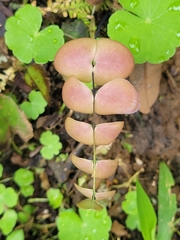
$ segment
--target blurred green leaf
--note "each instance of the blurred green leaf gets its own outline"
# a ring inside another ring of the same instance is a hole
[[[36,207],[31,206],[33,205],[28,204],[23,207],[23,211],[18,212],[18,220],[23,223],[29,222],[28,221],[29,219],[35,208]]]
[[[50,160],[55,156],[53,155],[58,155],[61,149],[62,149],[62,145],[60,141],[60,139],[58,135],[54,134],[50,131],[45,131],[47,132],[43,132],[40,137],[40,143],[45,146],[43,146],[40,152],[44,159]]]
[[[139,217],[141,233],[142,233],[144,240],[154,240],[155,238],[156,224],[157,220],[155,212],[152,204],[150,200],[142,187],[140,183],[137,178],[136,183],[137,201],[138,217]]]
[[[49,61],[53,61],[55,55],[58,50],[64,43],[63,32],[58,26],[54,25],[49,26],[39,32],[41,26],[42,20],[42,15],[38,7],[34,7],[28,4],[21,8],[16,11],[15,15],[9,18],[6,22],[5,28],[6,30],[5,37],[5,41],[8,47],[12,50],[14,55],[22,62],[26,63],[30,63],[33,57],[35,62],[41,64],[45,63]]]
[[[47,103],[46,101],[42,95],[41,92],[33,90],[33,91],[30,92],[28,98],[29,98],[29,102],[26,101],[21,104],[20,106],[21,110],[23,110],[28,118],[30,118],[34,120],[38,118],[40,114],[42,114],[44,112],[46,105],[47,107]]]
[[[62,203],[63,197],[63,196],[59,189],[50,188],[47,192],[46,195],[49,201],[50,206],[55,209],[60,207]]]
[[[1,163],[0,165],[0,178],[2,177],[3,171],[3,167]]]
[[[25,239],[24,232],[22,229],[17,229],[19,230],[16,230],[11,233],[7,236],[6,240],[24,240]]]
[[[143,63],[147,61],[151,63],[160,63],[167,60],[175,54],[176,47],[180,46],[180,1],[174,0],[130,0],[118,0],[124,9],[117,11],[110,17],[108,27],[108,35],[111,39],[116,40],[120,42],[130,49],[134,57],[136,63]]]
[[[173,229],[173,225],[175,214],[177,210],[176,197],[176,195],[171,193],[171,188],[174,184],[174,180],[172,175],[166,164],[162,161],[160,164],[160,169],[158,187],[158,227],[157,240],[168,240],[172,239]]]
[[[57,225],[59,232],[58,236],[60,240],[68,240],[66,239],[81,240],[88,239],[95,240],[99,239],[108,240],[109,238],[109,232],[111,228],[111,219],[108,215],[106,209],[105,208],[101,211],[89,210],[79,209],[79,212],[80,216],[78,216],[75,212],[71,210],[67,210],[61,213],[57,219]],[[68,230],[71,229],[71,231]]]
[[[21,186],[21,193],[24,197],[28,197],[33,195],[34,191],[34,187],[31,185],[27,186]]]
[[[34,182],[34,177],[33,172],[27,169],[22,168],[18,169],[14,174],[14,177],[13,178],[16,184],[20,187],[24,186],[28,186]]]
[[[0,148],[1,150],[1,145],[2,143],[2,148],[6,142],[8,143],[11,139],[10,135],[11,133],[12,132],[19,135],[23,141],[27,142],[33,135],[33,130],[31,125],[27,119],[25,115],[19,108],[13,100],[9,97],[4,95],[5,94],[0,94],[0,107],[1,111],[0,118],[0,126],[4,126],[0,128]]]
[[[4,235],[6,236],[7,235],[11,232],[16,224],[16,222],[18,217],[16,212],[14,211],[16,210],[11,209],[7,209],[4,213],[1,219],[0,220],[0,228],[3,234]]]

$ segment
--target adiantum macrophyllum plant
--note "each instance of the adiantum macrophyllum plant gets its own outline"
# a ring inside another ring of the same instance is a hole
[[[113,196],[116,191],[100,192],[96,192],[96,179],[104,179],[110,177],[116,170],[118,166],[118,160],[97,160],[95,150],[97,145],[105,145],[111,143],[119,134],[123,127],[123,121],[100,123],[95,122],[96,114],[102,115],[115,114],[130,114],[136,112],[139,108],[139,97],[134,87],[125,78],[132,72],[134,65],[134,60],[129,50],[124,45],[112,40],[103,38],[99,39],[82,38],[74,40],[68,42],[60,48],[55,57],[54,66],[59,73],[64,76],[65,80],[62,92],[63,100],[67,107],[77,112],[89,114],[92,114],[92,124],[78,121],[68,116],[65,122],[65,127],[68,134],[77,141],[89,145],[93,145],[93,159],[89,160],[72,155],[72,161],[76,167],[92,176],[93,180],[93,188],[91,189],[81,187],[75,184],[75,187],[88,198],[78,203],[78,207],[88,209],[102,210],[102,206],[97,202]],[[87,87],[85,83],[92,82],[92,90]]]

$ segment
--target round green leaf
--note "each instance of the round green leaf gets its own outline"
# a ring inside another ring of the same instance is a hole
[[[55,209],[60,207],[62,203],[63,196],[59,189],[50,188],[47,192],[46,194],[49,201],[50,206]]]
[[[27,186],[22,186],[21,189],[21,193],[24,197],[28,197],[33,195],[34,189],[35,188],[31,185]]]
[[[24,240],[25,238],[24,233],[22,229],[19,229],[14,231],[9,235],[7,236],[6,240]]]
[[[108,35],[111,39],[116,40],[120,42],[130,49],[134,57],[136,63],[143,63],[147,61],[151,63],[160,63],[167,60],[174,55],[176,47],[180,46],[180,1],[174,0],[119,0],[125,10],[117,11],[110,17],[108,27]]]
[[[6,206],[11,208],[17,205],[18,201],[18,195],[13,188],[9,187],[7,188],[6,189],[4,193],[4,201],[6,205]]]
[[[31,170],[21,168],[17,170],[14,174],[14,180],[18,186],[22,187],[23,186],[28,186],[34,182],[34,177],[33,172],[29,171]]]
[[[14,212],[16,211],[12,209],[8,209],[8,211],[7,209],[0,220],[0,228],[3,234],[4,235],[8,235],[13,229],[16,223],[18,217],[16,212]]]
[[[28,4],[23,6],[23,7],[16,11],[15,15],[9,18],[6,22],[5,27],[7,31],[5,34],[5,40],[8,47],[12,50],[14,55],[23,63],[30,63],[33,57],[36,63],[45,63],[48,61],[52,61],[58,49],[62,46],[64,42],[63,33],[61,29],[60,30],[58,26],[52,25],[46,28],[39,32],[41,26],[42,20],[42,15],[40,11],[37,7],[32,7],[34,6]]]

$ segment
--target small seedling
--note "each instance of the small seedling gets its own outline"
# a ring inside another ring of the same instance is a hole
[[[72,239],[75,240],[86,239],[97,240],[108,240],[109,238],[109,232],[111,228],[111,218],[108,216],[107,211],[104,207],[103,210],[99,212],[90,210],[79,209],[79,217],[74,211],[70,209],[60,213],[56,221],[59,232],[58,236],[60,240]],[[69,230],[70,228],[71,226],[71,231]]]
[[[16,184],[20,187],[21,194],[25,197],[31,196],[32,195],[34,191],[34,187],[31,185],[34,181],[34,177],[33,172],[27,169],[25,169],[21,168],[17,170],[14,174],[14,175],[13,179]]]
[[[20,106],[21,110],[23,110],[28,118],[30,118],[34,120],[38,118],[40,114],[42,114],[44,112],[46,105],[47,107],[47,103],[46,101],[42,95],[41,92],[33,90],[33,91],[30,92],[28,96],[29,100],[29,102],[27,101],[23,102]]]
[[[151,63],[160,63],[166,61],[174,55],[176,47],[180,46],[180,2],[176,0],[166,0],[168,1],[161,0],[157,1],[141,0],[118,0],[124,9],[117,11],[110,17],[108,27],[108,35],[111,39],[116,40],[120,42],[130,49],[134,57],[136,63],[143,63],[147,61]]]
[[[25,239],[24,232],[22,229],[17,229],[19,230],[16,230],[11,233],[7,236],[6,240],[24,240]]]
[[[31,206],[33,205],[28,204],[24,206],[23,205],[22,211],[18,212],[18,220],[22,223],[27,223],[29,220],[31,216],[31,215],[34,211],[35,207]]]
[[[54,134],[50,131],[45,131],[47,132],[43,132],[40,137],[40,143],[45,146],[43,146],[40,152],[44,159],[50,160],[55,156],[53,155],[58,155],[60,151],[62,148],[62,144],[58,135]]]
[[[136,191],[131,191],[126,194],[126,200],[122,203],[122,207],[124,211],[128,214],[126,221],[126,226],[131,229],[137,228],[142,234],[144,240],[171,240],[174,229],[173,227],[174,223],[174,217],[177,209],[176,204],[176,195],[171,193],[171,186],[173,186],[174,182],[172,175],[167,166],[164,162],[160,162],[160,170],[158,186],[158,216],[157,218],[151,202],[147,195],[143,189],[139,181],[137,179],[136,186]],[[156,232],[156,225],[158,219],[157,235]]]
[[[48,199],[49,203],[50,206],[54,209],[56,209],[60,207],[62,203],[63,197],[63,196],[59,189],[50,188],[47,192],[46,195]]]
[[[53,60],[56,53],[58,49],[62,46],[64,42],[63,33],[61,29],[60,30],[58,26],[54,25],[49,26],[40,31],[39,32],[42,22],[42,15],[40,11],[37,7],[33,7],[32,5],[26,4],[16,12],[14,16],[10,17],[6,22],[5,28],[7,32],[5,34],[5,41],[8,47],[12,50],[14,55],[22,62],[26,63],[30,63],[33,58],[36,63],[42,64]]]

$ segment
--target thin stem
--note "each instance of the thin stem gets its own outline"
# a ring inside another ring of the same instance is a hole
[[[46,198],[30,198],[29,200],[28,198],[28,203],[42,202],[48,202],[48,199]]]
[[[96,197],[96,191],[95,193],[96,187],[96,150],[95,133],[95,126],[96,128],[95,119],[95,86],[94,77],[94,73],[92,70],[92,85],[93,101],[93,115],[92,120],[93,136],[93,193],[92,198],[93,202],[95,201]],[[94,63],[91,64],[94,66]]]

